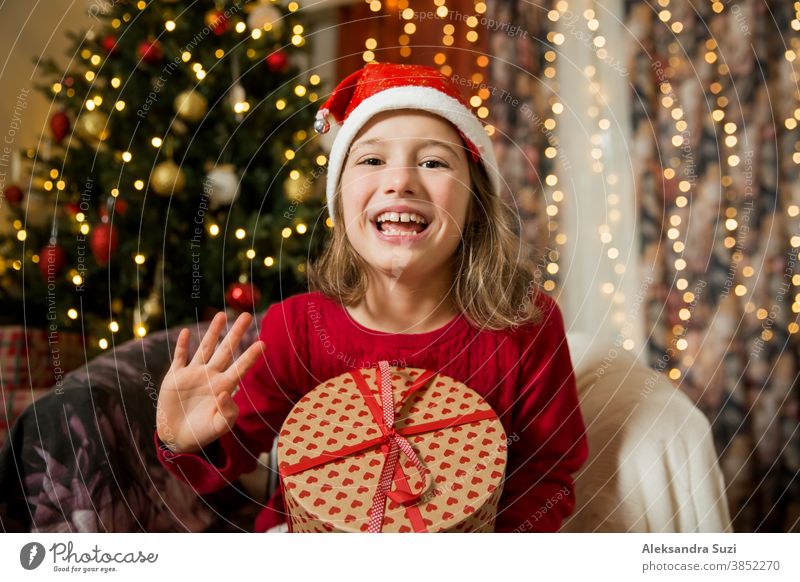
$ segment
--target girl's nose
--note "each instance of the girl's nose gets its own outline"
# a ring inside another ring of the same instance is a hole
[[[412,165],[404,163],[403,164],[387,165],[382,172],[382,191],[386,194],[414,194],[417,188],[416,179],[417,181],[416,168]]]

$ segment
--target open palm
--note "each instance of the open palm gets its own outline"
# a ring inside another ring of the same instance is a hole
[[[255,342],[234,362],[235,351],[244,333],[252,321],[252,316],[246,313],[241,314],[221,343],[217,346],[218,338],[226,323],[226,316],[219,312],[212,321],[197,351],[191,361],[187,363],[189,335],[188,328],[180,331],[172,364],[161,385],[157,407],[157,429],[159,438],[175,453],[196,452],[228,432],[236,421],[239,411],[231,396],[243,375],[248,371],[261,355],[265,344],[261,341]]]

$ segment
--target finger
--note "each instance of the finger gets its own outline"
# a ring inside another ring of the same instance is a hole
[[[180,332],[176,342],[172,365],[171,368],[175,370],[185,367],[188,350],[189,329],[183,328]]]
[[[234,403],[230,394],[226,392],[219,394],[216,401],[217,409],[212,419],[212,426],[215,432],[222,434],[228,432],[232,427],[238,417],[239,407]]]
[[[267,345],[262,340],[257,340],[226,370],[225,375],[232,385],[237,385],[246,372],[255,364],[262,355]]]
[[[235,352],[243,335],[247,330],[252,320],[252,316],[248,313],[242,313],[238,318],[227,335],[221,341],[214,354],[209,361],[209,364],[219,370],[224,370],[230,363],[233,360]]]
[[[192,364],[205,364],[209,359],[213,353],[215,347],[220,333],[225,326],[226,318],[224,312],[219,312],[214,317],[201,342],[199,347],[192,360]]]

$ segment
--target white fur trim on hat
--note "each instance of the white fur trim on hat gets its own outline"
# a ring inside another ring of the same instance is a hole
[[[449,121],[461,131],[477,148],[491,181],[495,194],[499,196],[501,189],[501,178],[499,174],[492,144],[481,122],[470,110],[457,100],[434,88],[415,86],[403,86],[384,90],[366,99],[351,112],[337,132],[329,157],[326,191],[329,215],[333,219],[333,199],[341,174],[343,165],[351,144],[357,133],[375,115],[384,111],[403,109],[413,109],[425,111],[439,115]]]

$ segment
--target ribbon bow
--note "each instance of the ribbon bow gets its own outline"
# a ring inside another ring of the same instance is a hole
[[[392,393],[391,374],[388,363],[382,360],[379,364],[379,387],[383,414],[382,421],[379,425],[384,438],[384,443],[381,447],[386,459],[379,481],[378,488],[373,498],[368,525],[368,532],[377,533],[381,531],[385,510],[385,501],[387,496],[396,503],[406,506],[414,504],[430,486],[430,472],[417,455],[408,440],[394,430],[395,410]],[[412,492],[404,478],[396,479],[396,473],[399,469],[399,456],[400,450],[410,459],[423,478],[423,486],[418,492]],[[425,381],[417,381],[405,396],[404,400],[415,391],[425,385]],[[391,491],[392,484],[395,480],[399,483],[397,490]]]

